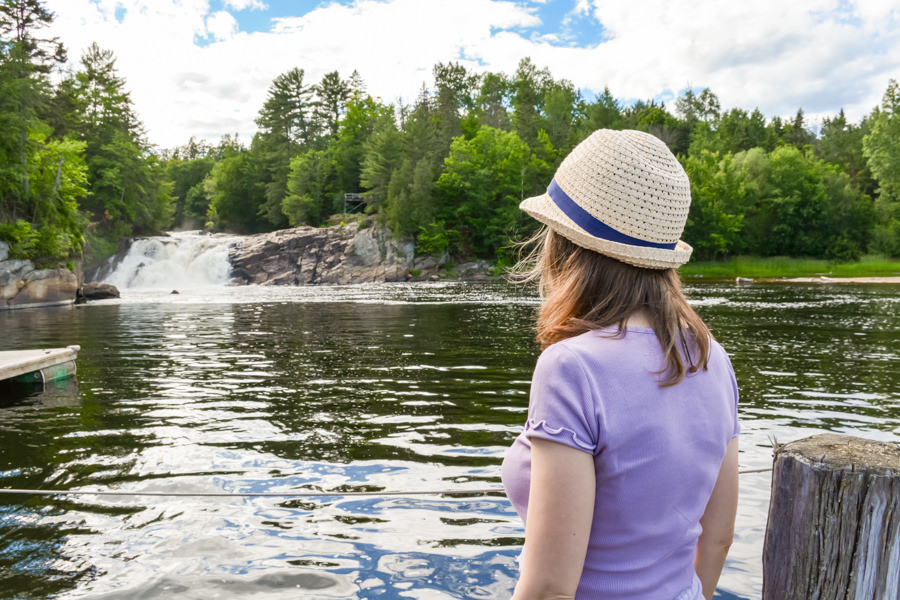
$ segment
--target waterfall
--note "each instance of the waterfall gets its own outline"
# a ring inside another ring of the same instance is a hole
[[[221,234],[211,235],[198,231],[172,232],[167,236],[144,238],[134,240],[126,254],[117,264],[114,271],[105,278],[104,282],[112,284],[120,289],[163,290],[183,288],[200,288],[226,285],[230,280],[231,267],[228,257],[230,247],[239,241],[240,237]]]

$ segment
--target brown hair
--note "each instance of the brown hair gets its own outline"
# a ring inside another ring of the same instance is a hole
[[[626,320],[643,309],[664,351],[665,365],[655,374],[666,375],[659,384],[664,387],[679,384],[687,374],[707,368],[711,336],[706,325],[686,301],[676,269],[653,269],[636,267],[582,247],[545,227],[529,241],[535,243],[532,252],[514,269],[524,281],[538,281],[542,300],[537,323],[537,339],[543,349],[557,342],[589,331],[612,326],[618,326],[617,335],[624,336]],[[685,329],[692,335],[685,336]]]

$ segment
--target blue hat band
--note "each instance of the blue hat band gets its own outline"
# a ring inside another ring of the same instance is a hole
[[[618,231],[591,215],[567,195],[559,186],[554,178],[548,187],[547,194],[559,209],[570,219],[584,230],[596,238],[633,246],[660,249],[675,250],[677,243],[656,243],[632,237]]]

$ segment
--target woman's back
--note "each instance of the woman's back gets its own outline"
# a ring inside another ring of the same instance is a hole
[[[529,279],[538,281],[542,300],[537,319],[537,340],[544,349],[533,376],[528,422],[504,460],[503,479],[510,499],[526,523],[520,577],[513,597],[517,600],[556,597],[663,600],[711,599],[733,537],[737,498],[737,391],[730,363],[684,295],[676,268],[688,261],[693,249],[681,239],[691,202],[690,183],[683,168],[664,142],[644,132],[597,130],[580,143],[561,163],[545,194],[523,200],[520,207],[547,227],[535,237],[536,251],[519,265]]]
[[[628,327],[625,337],[616,337],[616,330],[593,331],[555,343],[541,355],[534,374],[528,423],[503,462],[503,479],[510,499],[523,519],[527,511],[530,461],[530,438],[540,438],[564,444],[593,455],[596,478],[594,516],[578,596],[626,599],[673,598],[692,585],[694,576],[693,560],[700,529],[699,523],[715,483],[728,441],[737,433],[737,392],[730,363],[722,348],[713,341],[707,369],[691,374],[677,385],[662,387],[657,372],[664,363],[663,352],[652,328]]]

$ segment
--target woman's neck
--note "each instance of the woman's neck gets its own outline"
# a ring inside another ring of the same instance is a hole
[[[626,327],[637,327],[652,328],[652,324],[647,313],[642,309],[631,314],[626,321]]]

